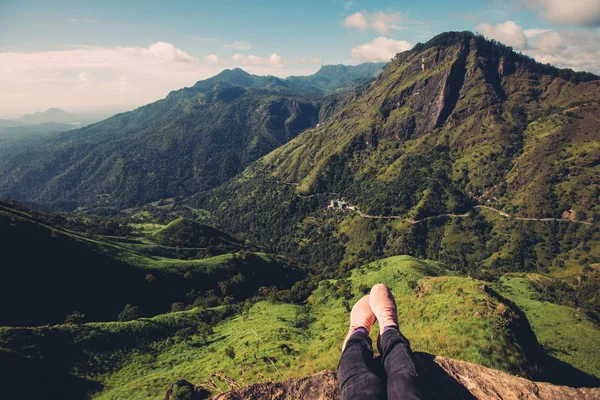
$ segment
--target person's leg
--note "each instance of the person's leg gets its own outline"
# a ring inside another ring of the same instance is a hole
[[[378,344],[387,378],[387,396],[389,400],[395,400],[399,399],[412,400],[422,398],[421,388],[413,354],[408,340],[399,332],[396,303],[388,288],[381,284],[372,288],[370,296],[370,305],[379,323],[380,335]]]
[[[350,329],[345,341],[337,372],[341,391],[341,400],[373,400],[385,398],[381,379],[375,372],[376,368],[374,360],[371,340],[368,335],[375,318],[369,306],[368,296],[364,296],[353,308],[350,317]]]

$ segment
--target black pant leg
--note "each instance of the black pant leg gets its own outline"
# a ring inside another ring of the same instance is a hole
[[[422,399],[422,393],[419,379],[415,364],[414,357],[410,347],[409,341],[400,333],[398,329],[392,328],[385,331],[380,338],[380,349],[382,353],[382,361],[387,377],[387,396],[389,400],[413,400]]]
[[[341,391],[341,400],[376,400],[385,398],[383,384],[379,376],[375,373],[376,369],[373,354],[371,339],[363,333],[355,333],[350,337],[342,354],[338,367],[337,373]]]

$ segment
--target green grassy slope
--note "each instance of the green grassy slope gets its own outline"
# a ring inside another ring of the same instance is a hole
[[[36,388],[20,386],[23,370],[10,368],[7,363],[9,359],[16,363],[39,363],[37,371],[42,375],[45,366],[55,366],[45,391],[59,390],[53,382],[53,375],[80,380],[79,393],[101,389],[93,398],[160,398],[170,384],[179,379],[185,379],[195,383],[209,384],[211,379],[217,386],[213,391],[270,379],[276,380],[301,376],[325,369],[335,369],[348,325],[348,309],[373,283],[382,282],[391,287],[398,302],[401,328],[416,350],[456,358],[515,373],[538,376],[545,360],[527,322],[518,309],[497,295],[480,281],[468,278],[444,275],[446,271],[437,264],[399,255],[356,269],[346,281],[323,281],[310,297],[306,306],[260,301],[239,314],[231,314],[235,307],[228,306],[215,309],[185,311],[126,323],[109,323],[29,328],[0,328],[0,351],[9,356],[0,365],[12,374],[7,391],[17,388],[25,393]],[[213,323],[213,333],[192,335],[205,322]],[[573,331],[566,331],[560,340],[568,342]],[[219,376],[228,376],[234,383],[227,384]],[[580,369],[579,360],[573,358],[572,364]],[[599,375],[600,371],[594,367],[589,372]],[[223,373],[211,377],[211,371]]]
[[[88,235],[49,225],[25,212],[0,203],[0,235],[3,249],[0,267],[0,325],[32,325],[63,322],[67,314],[77,311],[84,313],[88,321],[114,320],[127,303],[138,306],[141,315],[155,315],[169,311],[173,302],[192,303],[195,298],[210,290],[216,290],[220,295],[240,299],[253,295],[259,287],[266,285],[284,286],[291,285],[302,276],[296,269],[288,267],[285,262],[264,254],[244,252],[223,254],[218,256],[195,260],[178,259],[140,253],[138,248],[143,245],[127,243],[97,235]]]
[[[539,295],[533,286],[532,282],[550,279],[536,274],[520,274],[516,275],[508,275],[500,279],[496,287],[505,296],[512,301],[525,313],[536,335],[539,342],[550,355],[573,366],[591,375],[600,376],[600,328],[585,317],[581,310],[540,300]]]

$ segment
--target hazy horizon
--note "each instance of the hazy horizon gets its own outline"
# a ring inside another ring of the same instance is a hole
[[[264,1],[249,3],[237,1],[226,7],[189,1],[131,3],[58,0],[45,2],[7,0],[0,4],[0,118],[9,119],[55,107],[70,112],[100,112],[107,109],[125,111],[162,98],[170,92],[214,75],[227,68],[241,67],[249,73],[282,77],[313,74],[323,65],[386,61],[395,55],[442,32],[471,30],[508,45],[540,62],[581,71],[600,73],[600,0],[573,0],[567,4],[559,0],[497,0],[485,3],[469,0],[447,4],[439,0],[398,4],[390,1],[309,1],[299,4]]]

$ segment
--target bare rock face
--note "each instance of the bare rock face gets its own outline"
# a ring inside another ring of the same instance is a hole
[[[460,399],[521,400],[527,399],[546,400],[583,400],[600,399],[600,388],[576,388],[532,381],[478,365],[442,357],[435,357],[425,353],[415,353],[423,383],[425,399],[456,400]],[[341,398],[335,371],[324,371],[310,376],[298,379],[291,379],[281,382],[255,384],[233,391],[214,396],[212,400],[269,399],[276,400],[298,400],[302,399],[321,400],[336,400]],[[191,389],[181,398],[192,399],[202,399],[207,397],[187,382],[180,381],[173,387]],[[166,400],[177,399],[172,387],[167,394]]]
[[[306,377],[298,379],[289,379],[282,382],[257,384],[248,386],[236,391],[229,392],[215,396],[211,400],[235,400],[258,399],[289,400],[301,400],[305,399],[322,400],[339,399],[340,395],[339,388],[336,376],[333,371],[325,371]]]

